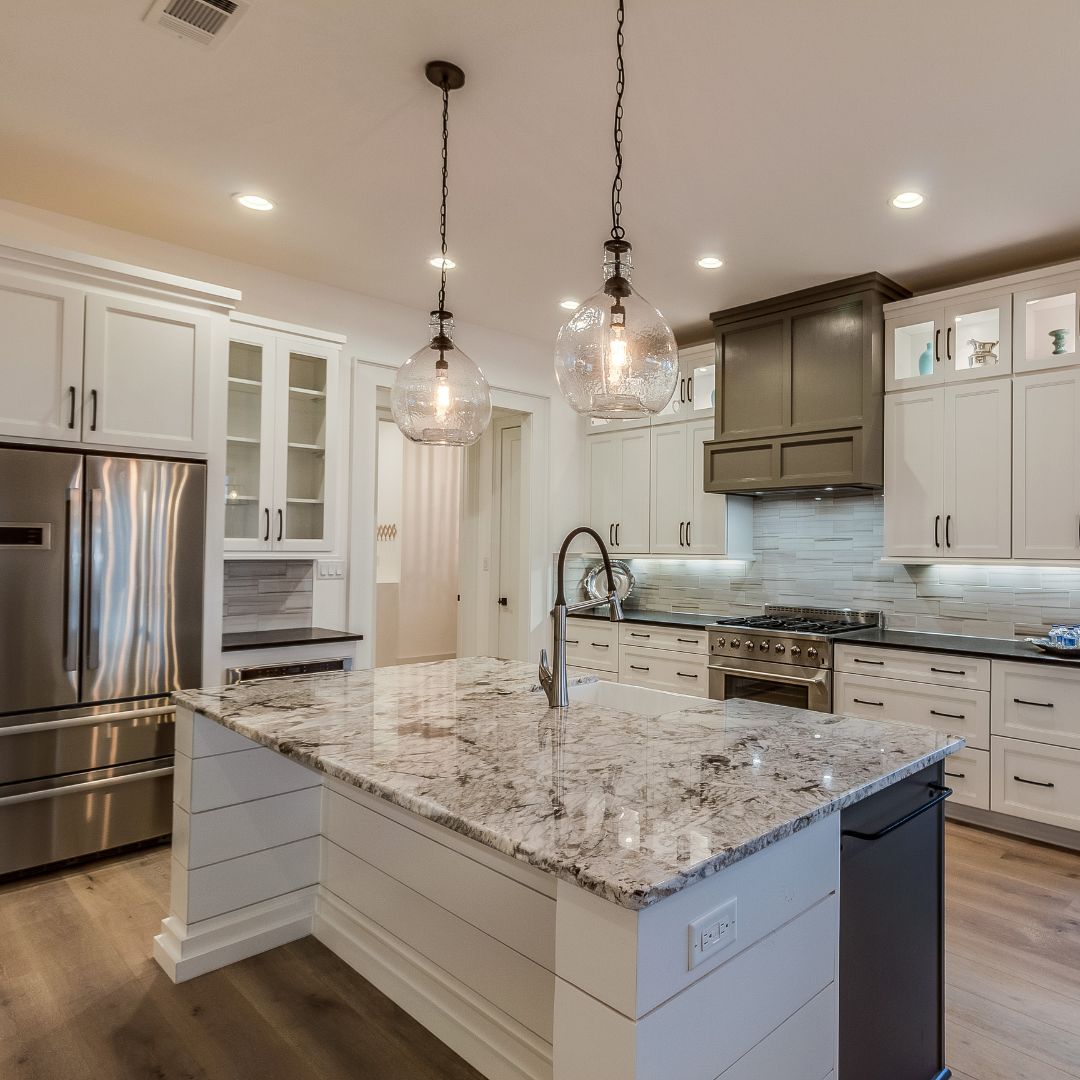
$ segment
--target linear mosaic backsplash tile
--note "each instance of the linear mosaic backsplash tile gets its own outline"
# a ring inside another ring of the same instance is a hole
[[[223,632],[241,632],[259,630],[300,628],[312,626],[313,586],[313,563],[309,560],[226,560],[224,566],[224,605]]]
[[[659,558],[629,560],[638,585],[627,606],[633,608],[725,614],[759,613],[765,603],[813,606],[844,606],[884,611],[889,627],[1002,638],[1040,634],[1055,622],[1080,622],[1080,568],[956,565],[909,566],[880,563],[883,550],[883,497],[878,494],[850,497],[777,495],[754,499],[754,562],[702,561]],[[574,567],[582,575],[595,560],[584,557]]]

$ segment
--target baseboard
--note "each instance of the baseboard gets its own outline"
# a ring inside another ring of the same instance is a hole
[[[490,1080],[552,1080],[552,1046],[527,1029],[451,975],[328,890],[319,888],[312,931],[315,937]]]
[[[161,933],[154,938],[154,958],[176,984],[311,934],[317,887],[309,887],[238,910],[188,925],[173,915],[163,920]]]
[[[946,809],[946,820],[956,821],[991,831],[1035,841],[1073,851],[1080,851],[1080,831],[1073,830],[967,806],[948,803]]]

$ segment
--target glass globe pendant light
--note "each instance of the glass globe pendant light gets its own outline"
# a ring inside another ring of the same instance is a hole
[[[453,314],[446,310],[445,301],[447,263],[446,212],[448,189],[448,111],[449,91],[464,86],[464,72],[448,61],[431,61],[425,69],[427,79],[441,89],[443,96],[442,129],[442,186],[440,220],[441,254],[441,275],[437,309],[431,312],[429,343],[412,355],[397,372],[391,394],[391,407],[395,422],[405,436],[414,442],[432,445],[467,446],[476,443],[490,422],[491,414],[490,388],[481,370],[453,341]]]
[[[647,416],[664,410],[680,381],[676,340],[662,314],[637,293],[631,285],[631,247],[621,223],[623,94],[626,80],[623,53],[624,0],[619,0],[617,18],[617,73],[614,124],[615,175],[611,191],[612,224],[610,238],[604,243],[603,287],[574,311],[558,334],[555,353],[556,380],[565,398],[578,413],[600,419],[621,419]]]

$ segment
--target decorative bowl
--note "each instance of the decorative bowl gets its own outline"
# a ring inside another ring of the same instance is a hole
[[[1047,638],[1028,638],[1028,642],[1044,653],[1058,657],[1076,660],[1080,660],[1080,646],[1072,647],[1065,647],[1053,643]]]
[[[598,600],[606,598],[608,594],[606,576],[603,563],[599,562],[587,572],[583,582],[584,589],[591,599]],[[637,580],[626,562],[619,560],[612,560],[611,565],[617,593],[621,602],[633,591]]]

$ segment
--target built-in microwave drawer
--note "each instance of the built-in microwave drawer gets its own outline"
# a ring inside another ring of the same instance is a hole
[[[953,686],[986,691],[990,690],[991,676],[990,660],[982,658],[935,652],[843,644],[837,644],[834,655],[834,668],[844,672],[947,686]]]
[[[699,652],[704,654],[708,652],[708,631],[655,626],[650,624],[636,624],[632,622],[624,622],[619,625],[620,644],[633,645],[682,652]]]
[[[990,776],[990,752],[986,750],[966,748],[947,757],[944,762],[945,784],[953,789],[953,795],[946,805],[946,813],[949,806],[953,804],[973,807],[989,811]]]
[[[1001,813],[1071,829],[1080,829],[1080,750],[1052,746],[1016,739],[993,736],[991,750],[991,810]]]
[[[594,619],[567,619],[566,640],[566,654],[568,666],[583,667],[610,672],[619,672],[619,657],[618,623]]]
[[[1045,663],[995,662],[993,668],[992,709],[992,726],[994,734],[1055,745],[1080,749],[1080,671]]]
[[[839,672],[834,681],[834,712],[865,718],[901,721],[923,725],[948,734],[963,737],[969,747],[989,751],[990,723],[990,695],[984,691],[932,685]]]

